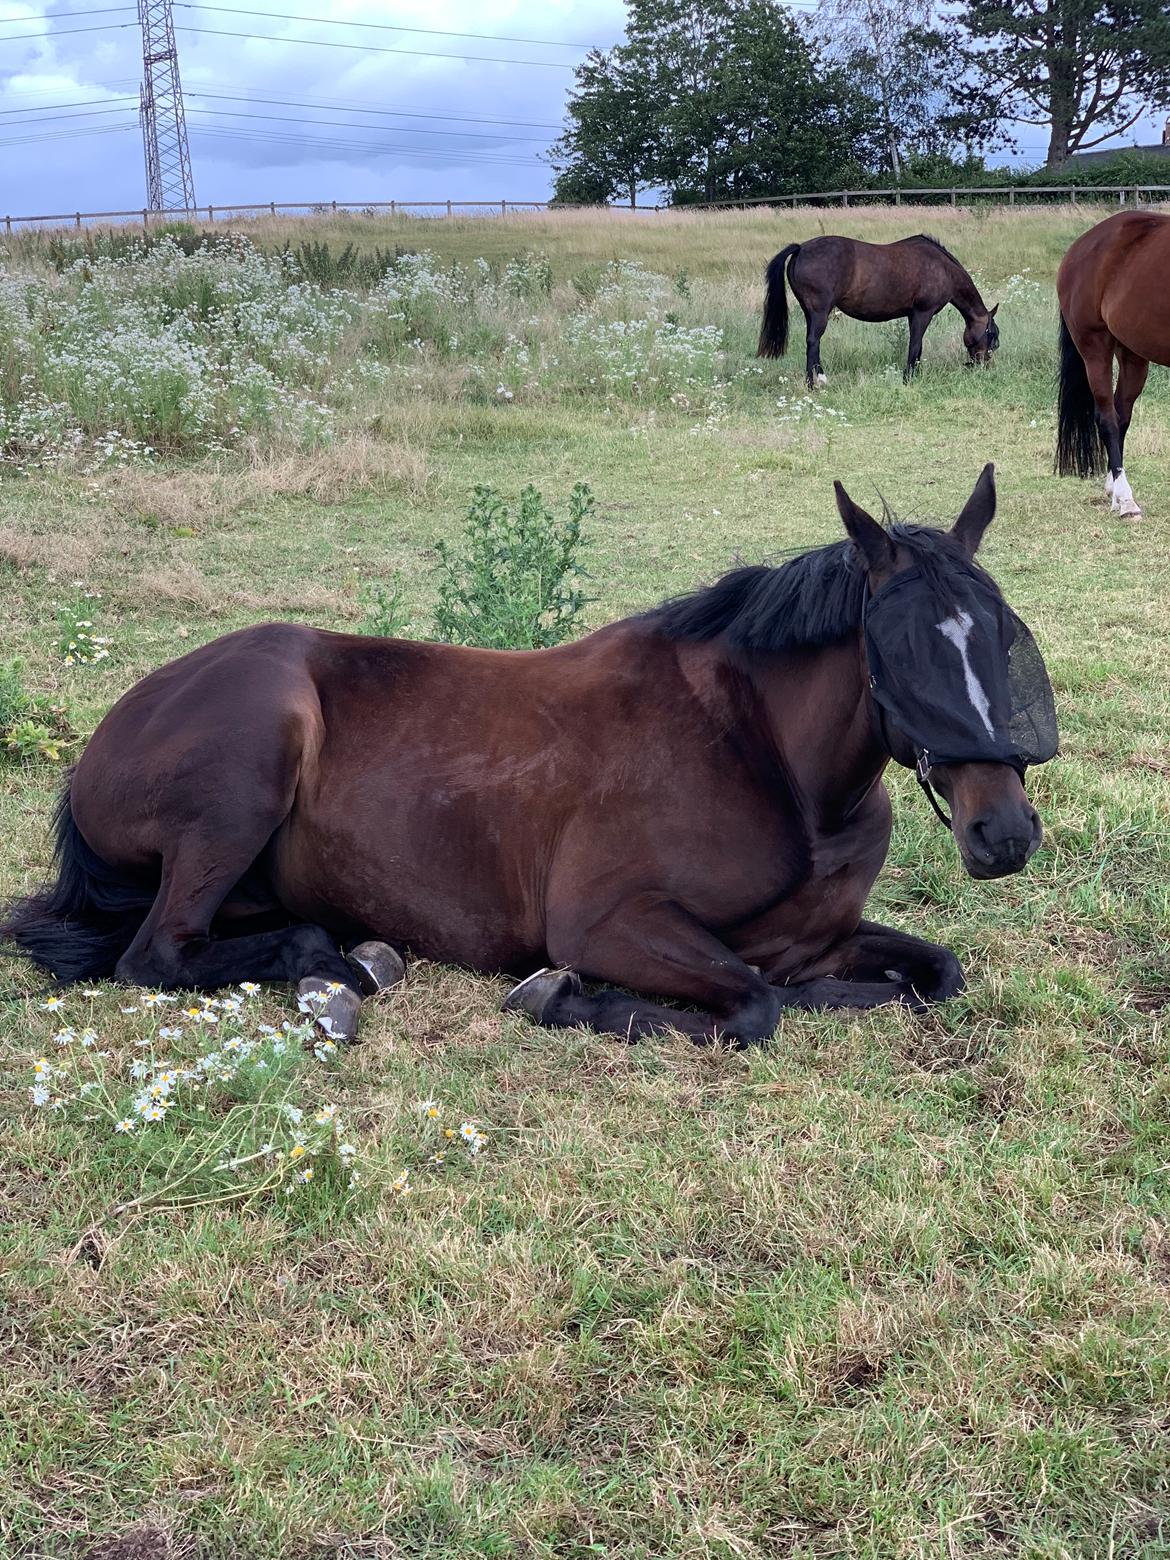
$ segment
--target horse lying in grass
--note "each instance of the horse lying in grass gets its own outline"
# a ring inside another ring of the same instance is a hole
[[[767,267],[765,302],[757,355],[779,358],[787,351],[788,317],[785,275],[806,317],[806,379],[809,386],[828,383],[820,359],[820,342],[833,309],[865,322],[883,322],[905,317],[909,324],[909,345],[904,377],[906,381],[918,370],[925,333],[933,318],[951,303],[965,319],[964,340],[971,364],[986,364],[999,345],[999,330],[995,320],[998,304],[988,309],[967,270],[936,238],[921,234],[889,244],[875,244],[839,236],[822,236],[802,244],[791,244],[775,256]]]
[[[836,488],[848,538],[775,567],[740,568],[708,588],[550,651],[487,651],[266,624],[226,635],[145,677],[111,709],[84,750],[58,812],[56,883],[11,908],[4,931],[21,951],[64,981],[111,976],[138,986],[209,989],[240,981],[288,981],[327,997],[320,1019],[336,1039],[353,1040],[362,995],[400,980],[405,966],[394,945],[481,971],[527,975],[504,1002],[547,1026],[578,1026],[633,1037],[668,1028],[745,1043],[769,1037],[784,1010],[934,1003],[961,990],[961,967],[948,949],[861,918],[888,847],[892,813],[881,775],[890,759],[912,766],[951,803],[950,827],[969,874],[982,879],[1020,871],[1040,842],[1041,826],[1022,785],[1025,765],[1051,757],[1056,742],[1050,690],[1033,640],[973,557],[996,506],[990,465],[951,530],[878,523]],[[609,984],[588,994],[581,978]]]

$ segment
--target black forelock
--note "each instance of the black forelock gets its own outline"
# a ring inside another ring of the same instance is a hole
[[[702,641],[722,636],[735,648],[776,652],[800,648],[817,648],[842,641],[861,627],[868,580],[864,563],[852,541],[844,540],[798,555],[777,566],[758,565],[735,569],[709,586],[670,600],[642,617],[669,638]],[[998,593],[998,588],[949,533],[936,528],[895,521],[888,527],[891,538],[912,555],[913,562],[942,606],[951,605],[955,577],[978,577]]]

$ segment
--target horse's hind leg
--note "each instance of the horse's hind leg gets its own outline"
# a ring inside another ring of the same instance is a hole
[[[806,382],[810,388],[827,384],[827,378],[823,370],[820,354],[820,343],[827,326],[829,311],[820,309],[805,309],[807,330],[806,335]]]
[[[1140,515],[1141,511],[1125,479],[1124,466],[1124,448],[1135,402],[1144,388],[1148,376],[1149,362],[1117,343],[1118,376],[1114,399],[1114,408],[1118,423],[1118,450],[1121,476],[1125,491],[1121,493],[1111,471],[1106,494],[1123,515]]]
[[[1134,498],[1124,470],[1123,453],[1123,437],[1119,412],[1120,394],[1115,397],[1113,378],[1114,354],[1119,351],[1119,345],[1108,331],[1101,329],[1076,342],[1084,363],[1086,375],[1095,405],[1098,432],[1106,450],[1109,469],[1105,485],[1106,496],[1110,499],[1112,510],[1126,516],[1138,516],[1141,512]],[[1135,391],[1129,402],[1130,410],[1136,395]],[[1137,377],[1131,369],[1130,380]]]
[[[302,923],[253,934],[213,938],[211,925],[223,902],[266,843],[274,825],[263,819],[256,830],[223,835],[206,831],[182,837],[164,862],[158,896],[138,933],[116,967],[115,978],[128,984],[174,989],[215,989],[244,980],[291,982],[303,993],[324,992],[314,1008],[321,1027],[336,1039],[348,1042],[355,1037],[364,981],[342,955],[334,939],[320,926]]]

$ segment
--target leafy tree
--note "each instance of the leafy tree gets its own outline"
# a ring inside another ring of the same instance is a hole
[[[625,192],[633,205],[638,190],[656,185],[670,190],[675,201],[714,200],[809,189],[839,180],[855,180],[881,154],[875,108],[838,65],[827,64],[777,0],[631,0],[626,40],[606,55],[594,53],[579,69],[568,107],[570,125],[551,155],[561,170],[555,192],[564,200],[577,188]]]
[[[623,46],[607,52],[593,50],[576,70],[576,83],[567,105],[568,127],[548,155],[558,174],[554,189],[556,200],[577,203],[607,202],[619,193],[635,208],[638,195],[657,179],[660,150],[655,109],[649,90],[650,83]]]
[[[1163,0],[960,0],[954,35],[955,47],[969,51],[974,71],[973,89],[994,92],[1000,113],[1008,118],[1051,127],[1046,166],[1059,169],[1073,152],[1087,150],[1134,125],[1149,104],[1170,102],[1170,13]]]
[[[995,101],[969,77],[967,53],[957,47],[954,39],[931,25],[932,0],[826,0],[816,16],[830,54],[874,105],[880,122],[886,172],[901,181],[908,160],[951,156],[959,147],[968,155],[1001,142]]]

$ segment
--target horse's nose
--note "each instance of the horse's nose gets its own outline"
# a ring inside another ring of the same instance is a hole
[[[965,831],[969,871],[980,877],[997,877],[1020,871],[1040,844],[1043,832],[1039,816],[1027,802],[1008,811],[1000,810],[987,811],[970,820]]]

